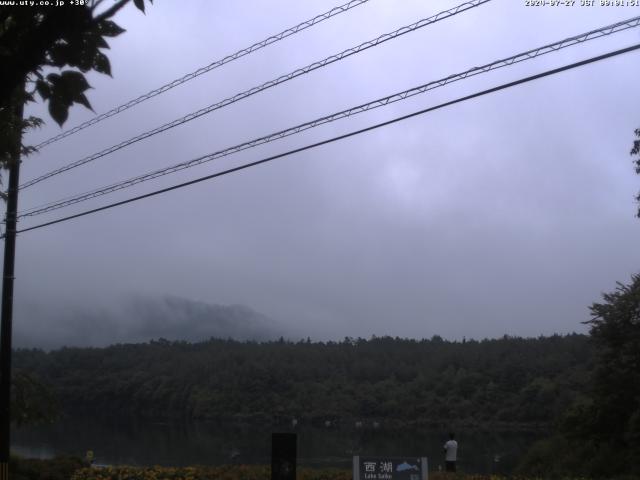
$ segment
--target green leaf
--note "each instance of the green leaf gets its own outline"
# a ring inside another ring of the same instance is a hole
[[[144,0],[133,0],[136,7],[144,13],[145,11],[145,9]]]
[[[115,37],[126,31],[120,27],[114,22],[110,20],[102,20],[97,26],[99,32],[102,36],[111,37]]]
[[[87,98],[84,94],[81,94],[74,98],[74,102],[82,104],[84,106],[88,109],[93,111],[93,109],[90,103]]]
[[[49,112],[51,116],[56,122],[61,127],[68,117],[68,112],[69,106],[60,101],[56,98],[51,98],[49,101]]]
[[[33,116],[29,116],[23,120],[23,129],[27,129],[40,128],[43,124],[44,126],[44,122],[41,118]]]
[[[91,110],[91,105],[83,92],[90,88],[88,83],[82,73],[68,70],[59,75],[54,73],[47,76],[50,91],[49,96],[49,111],[53,119],[61,126],[66,120],[68,115],[68,109],[75,103],[80,103]]]
[[[42,98],[44,100],[46,100],[51,97],[51,90],[49,85],[46,81],[42,80],[37,80],[36,83],[36,89],[38,93]]]
[[[97,52],[94,57],[93,65],[93,69],[98,72],[106,74],[111,76],[111,70],[110,63],[108,57],[100,52]]]
[[[39,151],[33,146],[21,146],[21,156],[25,157],[30,155],[33,153]]]
[[[100,48],[110,49],[110,47],[106,40],[100,35],[99,34],[94,37],[94,39],[97,47]]]
[[[67,70],[67,71],[62,72],[61,79],[64,84],[66,90],[74,96],[77,91],[81,93],[90,88],[91,88],[87,81],[82,73],[74,71]]]
[[[55,73],[50,73],[52,74],[48,74],[46,78],[47,82],[49,82],[50,85],[53,86],[57,85],[60,81],[61,77],[60,75]]]

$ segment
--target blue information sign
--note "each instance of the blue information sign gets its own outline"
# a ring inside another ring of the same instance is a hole
[[[353,476],[354,480],[428,480],[428,474],[427,457],[418,458],[414,457],[353,457]]]

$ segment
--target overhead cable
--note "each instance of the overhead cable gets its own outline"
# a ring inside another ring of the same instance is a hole
[[[357,106],[328,115],[215,152],[167,167],[150,172],[94,190],[61,199],[20,212],[18,218],[22,218],[42,214],[120,190],[150,180],[173,173],[267,143],[340,119],[345,118],[412,97],[463,79],[535,58],[539,56],[607,35],[640,26],[640,16],[613,24],[524,52],[455,74],[397,93]]]
[[[492,0],[471,0],[455,7],[396,30],[382,35],[319,61],[315,62],[240,93],[148,131],[101,151],[44,174],[23,184],[19,188],[24,189],[42,181],[110,154],[135,143],[183,124],[273,87],[366,50],[403,35],[414,31],[488,2]]]
[[[320,23],[330,18],[338,15],[369,1],[370,0],[352,0],[330,10],[269,37],[250,46],[237,51],[181,77],[112,109],[74,127],[50,138],[35,146],[35,148],[40,149],[98,123],[133,107],[149,99],[168,91],[201,75],[247,55]]]
[[[619,55],[640,49],[640,43],[635,45],[553,69],[465,96],[431,107],[367,127],[312,144],[229,169],[148,193],[65,217],[19,230],[16,233],[21,233],[68,221],[74,219],[165,193],[229,174],[288,156],[351,137],[449,106],[512,87],[545,77],[610,58]]]

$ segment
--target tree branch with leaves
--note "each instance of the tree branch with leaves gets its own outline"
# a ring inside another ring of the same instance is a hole
[[[66,9],[42,6],[24,7],[3,7],[0,11],[0,63],[4,67],[0,80],[0,164],[5,168],[11,160],[16,143],[20,143],[20,153],[25,156],[32,152],[33,148],[23,146],[21,140],[24,131],[41,125],[43,120],[35,117],[16,118],[16,101],[24,104],[36,101],[36,93],[48,106],[49,114],[61,126],[67,120],[69,108],[76,103],[92,109],[85,92],[91,88],[84,74],[90,71],[111,75],[110,61],[102,50],[110,48],[106,39],[120,35],[125,31],[110,18],[132,1],[138,9],[144,12],[144,0],[119,0],[102,12],[97,12],[103,1],[99,0],[90,4]]]
[[[635,169],[636,173],[640,175],[640,128],[637,128],[634,133],[637,138],[633,143],[633,146],[629,154],[638,157],[634,161],[635,165]],[[640,204],[640,192],[636,197],[636,201]],[[636,216],[640,219],[640,205],[636,214]]]

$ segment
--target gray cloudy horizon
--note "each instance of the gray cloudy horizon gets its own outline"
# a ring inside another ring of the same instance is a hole
[[[383,335],[420,338],[438,335],[450,339],[545,335],[587,331],[588,307],[640,269],[640,223],[634,198],[640,187],[629,153],[635,128],[639,128],[637,82],[640,53],[631,53],[473,100],[247,170],[111,210],[19,235],[17,244],[14,330],[24,337],[31,328],[65,337],[52,312],[117,307],[124,295],[173,296],[216,305],[244,305],[303,335],[318,339]],[[524,1],[495,0],[276,87],[21,192],[20,210],[186,160],[492,61],[640,14],[640,7],[527,8]],[[109,43],[113,78],[91,73],[89,98],[97,114],[341,3],[334,0],[212,3],[202,0],[153,3],[144,15],[129,5],[115,20],[128,31]],[[22,182],[302,66],[461,3],[373,0],[366,4],[216,70],[46,148],[23,162]],[[640,27],[434,90],[429,93],[56,212],[20,222],[24,227],[174,184],[338,135],[503,83],[640,42]],[[28,112],[44,117],[48,125],[26,138],[33,145],[61,131],[39,104]],[[75,107],[65,125],[66,130],[93,116],[82,107]]]

